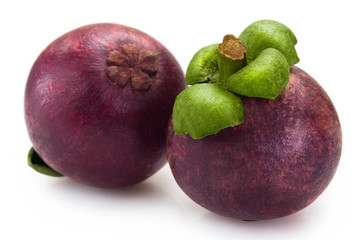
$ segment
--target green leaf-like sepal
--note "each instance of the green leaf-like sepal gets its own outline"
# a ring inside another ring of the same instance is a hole
[[[186,89],[177,96],[173,111],[173,126],[176,134],[188,134],[196,140],[216,133],[225,128],[242,124],[244,111],[241,99],[237,94],[244,96],[273,99],[277,97],[288,83],[290,74],[290,67],[299,61],[295,47],[297,39],[289,28],[278,22],[270,20],[261,20],[250,25],[238,36],[245,48],[244,58],[235,58],[238,48],[235,42],[225,42],[225,37],[229,36],[233,39],[230,35],[225,36],[222,44],[213,44],[203,48],[194,55],[187,69],[186,76],[186,83],[193,86]]]
[[[28,153],[27,162],[28,160],[28,165],[33,169],[38,172],[46,175],[55,177],[59,177],[63,176],[63,175],[57,172],[48,166],[41,158],[34,149],[35,148],[31,148]]]
[[[241,99],[234,94],[214,84],[204,83],[200,83],[192,86],[186,89],[179,94],[176,99],[173,110],[173,123],[174,131],[178,134],[189,134],[193,139],[198,139],[214,134],[225,128],[238,125],[243,121],[243,105]]]
[[[259,56],[246,66],[228,78],[227,87],[232,92],[245,96],[273,99],[278,96],[287,84],[289,80],[290,72],[289,66],[285,57],[281,52],[273,48],[269,48],[262,51]]]
[[[213,44],[203,48],[196,53],[191,60],[186,72],[186,84],[193,85],[197,83],[213,82],[217,82],[219,78],[218,60],[218,56],[219,52],[218,50],[219,44]]]
[[[290,66],[296,64],[299,60],[295,47],[297,40],[294,34],[288,27],[283,24],[276,21],[270,20],[261,20],[251,24],[240,34],[239,38],[243,41],[246,46],[248,50],[247,54],[247,58],[248,64],[256,58],[264,49],[269,48],[274,48],[280,51],[286,58]]]

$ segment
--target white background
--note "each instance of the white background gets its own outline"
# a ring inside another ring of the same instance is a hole
[[[213,239],[331,239],[364,239],[363,228],[363,209],[364,158],[363,71],[364,67],[363,8],[358,1],[219,1],[140,1],[134,0],[120,1],[37,1],[1,1],[0,6],[0,135],[1,160],[0,173],[0,239]],[[26,156],[31,144],[24,124],[23,101],[25,84],[32,64],[43,49],[52,41],[64,33],[81,26],[93,23],[106,22],[118,23],[134,27],[151,35],[164,44],[176,57],[185,71],[193,54],[202,47],[222,40],[224,35],[229,33],[237,35],[249,24],[259,19],[272,19],[282,22],[292,29],[298,39],[297,50],[301,60],[297,65],[306,71],[322,85],[333,101],[340,117],[343,133],[343,150],[340,164],[334,179],[324,193],[310,206],[291,216],[268,221],[246,222],[220,217],[200,207],[187,197],[177,186],[167,165],[150,179],[136,186],[126,189],[98,189],[82,185],[67,178],[52,178],[38,174],[27,166]]]

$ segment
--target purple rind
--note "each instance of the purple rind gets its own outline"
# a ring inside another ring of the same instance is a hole
[[[170,122],[167,144],[167,156],[174,178],[183,191],[193,200],[204,208],[221,215],[244,220],[254,220],[278,218],[292,214],[304,208],[313,202],[326,188],[335,174],[340,158],[342,146],[342,137],[339,119],[333,104],[324,90],[314,79],[301,69],[295,66],[290,69],[290,79],[288,84],[280,95],[274,100],[255,98],[242,97],[245,115],[243,123],[237,126],[224,129],[216,134],[197,140],[193,139],[188,135],[177,135],[173,130],[172,122]]]
[[[97,187],[126,187],[141,182],[157,171],[166,163],[165,152],[165,137],[175,98],[185,87],[183,71],[177,61],[167,49],[149,35],[132,28],[115,24],[94,24],[79,28],[62,36],[49,45],[41,54],[32,67],[25,90],[25,119],[30,138],[36,151],[47,164],[56,171],[77,181]],[[156,58],[158,69],[154,74],[152,84],[144,91],[134,91],[129,80],[124,86],[120,86],[107,76],[106,70],[109,65],[107,59],[113,50],[122,51],[125,46],[134,46],[153,54]]]

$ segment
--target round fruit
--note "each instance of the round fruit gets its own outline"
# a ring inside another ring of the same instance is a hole
[[[178,63],[168,50],[157,41],[148,35],[133,28],[114,24],[95,24],[79,28],[62,36],[49,45],[41,54],[32,67],[26,87],[25,96],[25,117],[28,130],[34,149],[41,159],[53,170],[83,183],[99,187],[126,187],[142,181],[150,176],[162,167],[167,160],[164,156],[165,136],[174,101],[178,93],[184,89],[184,75]]]
[[[242,97],[244,105],[244,122],[234,127],[226,128],[215,134],[207,136],[201,139],[193,139],[188,134],[180,135],[175,133],[171,122],[169,128],[169,134],[167,142],[167,157],[175,179],[183,191],[194,201],[207,209],[224,216],[247,220],[271,219],[288,215],[296,212],[306,207],[318,197],[328,185],[333,177],[339,162],[342,145],[341,129],[337,113],[327,94],[312,77],[297,67],[291,67],[289,83],[276,99],[269,99]]]

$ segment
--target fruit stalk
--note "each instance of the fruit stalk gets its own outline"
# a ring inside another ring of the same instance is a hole
[[[230,76],[242,68],[247,65],[246,56],[247,49],[244,43],[238,38],[230,34],[224,36],[223,43],[219,45],[219,52],[217,60],[218,60],[218,65],[220,73],[220,83],[222,87],[226,88],[227,80]]]

